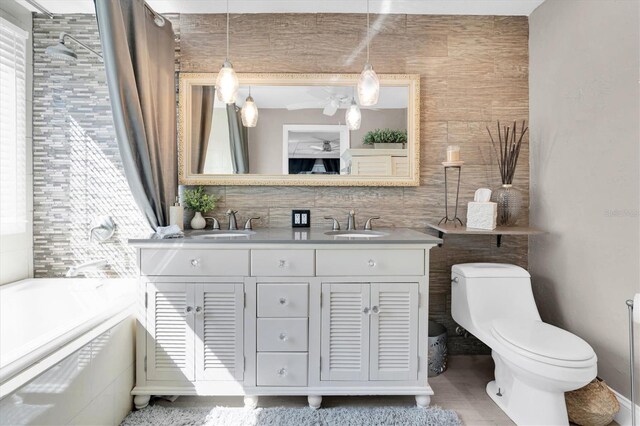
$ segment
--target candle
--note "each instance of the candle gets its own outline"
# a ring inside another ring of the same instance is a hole
[[[460,150],[459,146],[457,146],[451,145],[447,147],[447,154],[446,159],[447,157],[447,162],[456,162],[460,161]]]

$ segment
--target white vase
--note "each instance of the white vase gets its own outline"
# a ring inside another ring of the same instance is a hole
[[[191,228],[195,230],[199,230],[204,229],[206,225],[206,221],[203,216],[201,212],[196,212],[193,218],[190,223],[191,224]]]

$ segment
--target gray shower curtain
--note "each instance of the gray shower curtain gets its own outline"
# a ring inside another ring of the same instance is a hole
[[[171,23],[165,19],[163,27],[154,23],[154,16],[147,8],[143,0],[94,0],[117,140],[125,172],[133,197],[153,229],[168,225],[169,216],[168,211],[177,193],[176,112],[174,62],[174,36]]]
[[[191,153],[191,173],[203,174],[210,135],[211,131],[215,96],[215,86],[192,86],[192,93],[191,117],[192,123],[191,138],[192,142]]]
[[[229,133],[231,156],[234,174],[245,174],[249,173],[248,136],[248,129],[243,125],[239,108],[234,104],[227,104],[227,113],[229,128]]]

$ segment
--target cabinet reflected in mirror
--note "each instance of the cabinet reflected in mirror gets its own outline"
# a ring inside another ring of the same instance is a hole
[[[347,109],[357,97],[355,91],[358,75],[250,74],[239,74],[241,85],[236,104],[223,104],[215,94],[215,74],[180,74],[180,107],[179,150],[180,184],[271,185],[388,185],[409,186],[418,184],[419,116],[419,78],[412,75],[381,75],[381,88],[378,104],[372,107],[361,107],[360,127],[350,130],[345,117]],[[259,117],[255,127],[244,127],[240,112],[250,93],[258,108]]]

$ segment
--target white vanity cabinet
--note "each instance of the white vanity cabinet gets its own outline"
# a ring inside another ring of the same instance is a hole
[[[138,316],[136,385],[133,391],[136,408],[147,405],[151,395],[244,395],[247,406],[256,406],[259,395],[307,395],[311,407],[320,407],[322,395],[414,395],[419,406],[427,406],[433,393],[427,381],[428,251],[437,241],[388,244],[299,243],[230,242],[188,241],[181,243],[147,240],[134,241],[138,251],[140,308]]]

